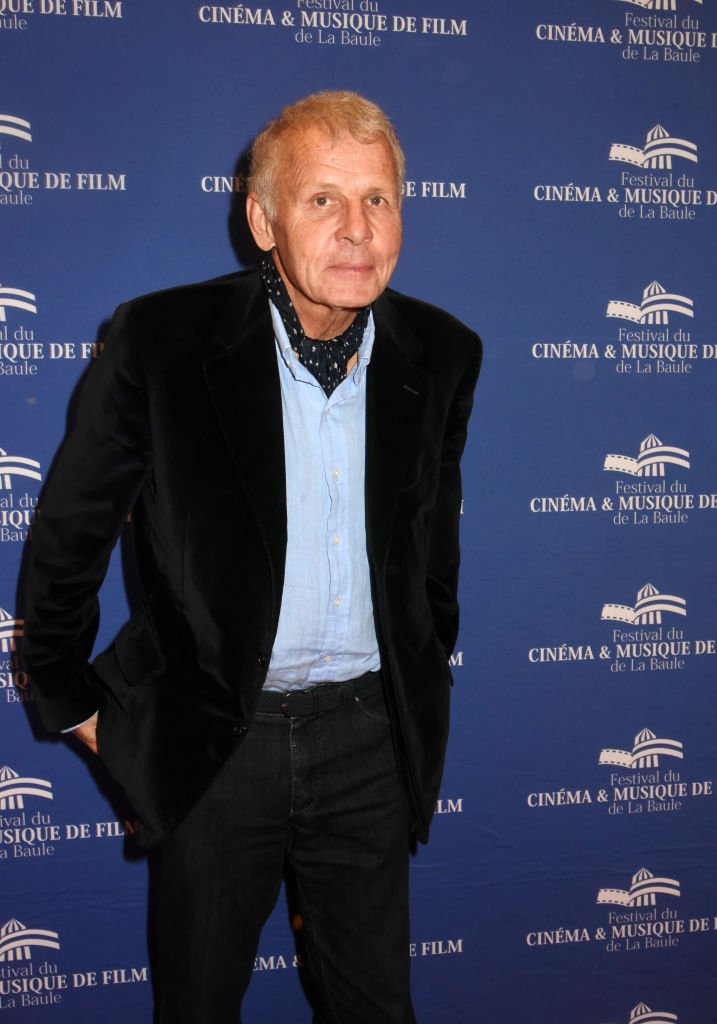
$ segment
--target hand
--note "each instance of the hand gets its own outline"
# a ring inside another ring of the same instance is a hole
[[[72,734],[88,747],[93,753],[98,754],[98,749],[96,733],[98,718],[98,713],[95,713],[92,717],[72,730]]]

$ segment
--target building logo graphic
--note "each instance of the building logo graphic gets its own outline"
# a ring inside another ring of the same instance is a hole
[[[668,293],[664,287],[657,281],[653,281],[644,289],[642,302],[638,305],[618,300],[609,300],[607,308],[606,317],[618,318],[643,325],[648,324],[666,325],[669,321],[668,312],[675,312],[690,317],[694,317],[693,302],[690,298],[674,293]]]
[[[677,1024],[678,1018],[676,1014],[660,1011],[652,1011],[645,1003],[640,1003],[631,1010],[628,1024]]]
[[[601,620],[622,622],[639,625],[662,624],[662,613],[669,613],[686,617],[686,602],[683,598],[667,594],[661,594],[652,584],[648,583],[638,591],[635,607],[609,603],[604,604],[601,613]]]
[[[53,800],[52,787],[50,782],[42,779],[29,777],[20,777],[18,773],[7,766],[3,766],[0,770],[0,811],[19,810],[24,809],[24,797],[38,797]]]
[[[0,962],[30,960],[32,956],[32,947],[39,947],[60,950],[59,933],[41,929],[29,929],[16,919],[10,919],[0,929]]]
[[[645,868],[642,868],[633,875],[629,890],[623,890],[607,888],[598,890],[596,901],[599,904],[606,904],[624,907],[655,906],[657,901],[657,895],[666,895],[677,897],[681,895],[679,881],[669,878],[655,876]]]
[[[37,314],[36,297],[33,293],[19,289],[0,286],[0,323],[6,322],[6,309],[11,308],[21,309],[34,314]]]
[[[24,619],[14,619],[7,611],[0,607],[0,653],[9,654],[16,651],[16,641],[24,636]]]
[[[664,477],[666,464],[674,465],[684,469],[690,469],[690,455],[689,451],[677,447],[664,445],[654,434],[650,434],[641,442],[637,458],[616,454],[607,454],[604,461],[603,470],[616,472],[638,477]]]
[[[644,149],[618,143],[612,144],[609,153],[609,160],[627,163],[643,168],[671,170],[672,166],[672,158],[676,157],[697,163],[697,146],[693,143],[681,138],[672,137],[661,125],[657,124],[647,133]]]
[[[0,134],[6,135],[18,138],[28,142],[32,142],[31,125],[29,121],[10,115],[0,114]]]
[[[659,756],[683,759],[683,744],[675,740],[659,738],[650,730],[645,728],[636,735],[632,749],[627,751],[623,750],[607,748],[602,749],[599,756],[599,764],[623,767],[627,769],[637,769],[659,767]]]
[[[19,456],[10,456],[0,447],[0,490],[12,490],[12,476],[26,477],[41,482],[40,462],[32,459]]]

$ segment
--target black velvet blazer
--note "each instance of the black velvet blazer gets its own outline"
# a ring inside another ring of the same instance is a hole
[[[83,389],[76,424],[64,445],[42,500],[29,557],[24,655],[45,725],[54,731],[74,726],[100,709],[98,733],[101,758],[126,791],[138,815],[140,839],[153,844],[185,814],[249,728],[267,669],[280,614],[286,545],[286,511],[282,408],[271,317],[258,275],[252,271],[142,297],[119,307],[104,348]],[[389,708],[414,833],[425,840],[439,788],[448,728],[450,675],[448,660],[457,636],[458,525],[461,493],[459,466],[482,351],[477,336],[445,312],[388,290],[374,304],[376,338],[367,378],[366,525],[375,617]],[[88,664],[98,624],[98,594],[111,552],[130,510],[143,603],[109,648]]]

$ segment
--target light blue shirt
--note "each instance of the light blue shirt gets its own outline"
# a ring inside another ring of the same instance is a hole
[[[286,471],[287,529],[286,567],[279,622],[265,687],[276,690],[297,690],[329,681],[345,681],[381,667],[374,624],[366,543],[364,502],[366,375],[375,336],[374,317],[370,313],[355,367],[327,398],[314,376],[303,366],[292,349],[279,312],[270,304],[276,340],[282,402]]]

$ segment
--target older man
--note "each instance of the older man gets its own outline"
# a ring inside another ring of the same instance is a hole
[[[457,635],[459,465],[481,356],[478,337],[446,313],[386,289],[401,245],[400,198],[404,159],[394,131],[380,108],[353,93],[327,91],[289,106],[256,140],[246,215],[263,257],[259,270],[139,298],[118,309],[103,353],[84,388],[80,412],[42,503],[29,570],[26,656],[47,728],[70,730],[99,754],[133,801],[144,842],[155,847],[160,1020],[169,1024],[236,1024],[262,927],[276,900],[286,862],[294,873],[317,1015],[322,1024],[404,1024],[414,1020],[409,994],[407,880],[411,835],[425,841],[440,782],[448,724],[450,654]],[[109,650],[88,664],[98,620],[97,592],[129,508],[144,600]]]

